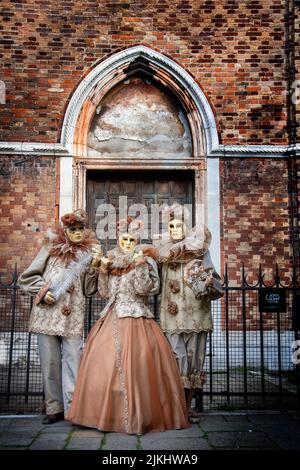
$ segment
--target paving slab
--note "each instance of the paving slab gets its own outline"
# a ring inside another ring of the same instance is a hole
[[[129,435],[118,433],[107,433],[105,436],[105,442],[102,447],[103,450],[136,450],[138,445],[138,440],[137,436],[133,435]]]
[[[20,450],[27,450],[28,448],[29,447],[24,447],[20,446],[16,447],[12,447],[6,446],[8,447],[0,447],[0,451],[3,452],[1,451],[11,450],[15,451]]]
[[[45,434],[40,434],[29,448],[31,450],[60,450],[64,448],[68,437],[70,435],[67,433],[58,433],[54,434],[52,433],[49,433]]]
[[[196,438],[181,437],[167,438],[163,437],[159,439],[152,437],[148,434],[141,438],[141,449],[146,450],[178,450],[176,451],[185,450],[211,450],[212,448],[206,439],[200,437]]]
[[[243,432],[209,432],[208,435],[208,441],[213,447],[218,448],[230,448],[232,449],[249,448],[249,447],[257,449],[272,449],[277,447],[275,443],[267,437],[264,433],[258,432],[253,432],[249,433]]]
[[[192,424],[189,428],[177,430],[168,430],[163,432],[151,433],[146,434],[148,437],[148,435],[155,436],[158,441],[161,438],[169,438],[180,437],[184,438],[195,437],[202,437],[203,435],[203,431],[199,428],[198,424]]]
[[[300,432],[299,428],[296,433],[289,427],[284,428],[280,429],[274,425],[272,427],[270,426],[263,427],[263,430],[268,437],[279,447],[282,449],[291,450],[300,450]]]
[[[40,428],[40,432],[43,433],[55,434],[58,433],[68,433],[73,432],[73,428],[71,427],[66,426],[62,427],[56,427],[51,425],[47,425]]]
[[[5,430],[9,429],[12,423],[12,421],[8,419],[0,419],[0,433]]]
[[[257,414],[253,413],[249,413],[248,417],[250,421],[257,425],[262,425],[273,424],[288,425],[296,423],[300,426],[300,419],[296,414],[284,413]]]
[[[185,450],[224,449],[294,449],[300,450],[300,413],[262,412],[227,413],[222,414],[212,413],[205,413],[201,416],[199,424],[193,424],[188,429],[174,430],[157,433],[148,433],[138,437],[133,435],[114,433],[106,433],[90,428],[77,428],[67,421],[61,421],[48,426],[42,424],[42,416],[0,418],[0,450],[13,449],[19,450],[28,449],[62,449],[95,450],[99,449],[108,450],[137,450],[141,448],[147,450]]]
[[[250,423],[248,416],[244,415],[227,415],[229,416],[223,415],[224,420],[228,422],[245,422]]]
[[[199,425],[202,430],[206,432],[218,431],[229,432],[227,431],[243,432],[241,431],[247,432],[250,430],[254,431],[256,428],[255,424],[248,421],[229,421],[224,419],[224,417],[213,416],[211,417],[205,417],[200,419]]]
[[[21,431],[15,432],[17,431],[10,432],[10,431],[6,433],[2,433],[0,437],[0,447],[7,446],[29,446],[33,441],[36,435],[37,434],[30,431],[28,432]]]
[[[99,436],[97,437],[74,437],[72,436],[66,447],[66,449],[71,450],[99,450],[101,446],[102,439],[103,438]]]
[[[46,425],[41,424],[43,425],[41,426],[46,426],[47,428],[58,429],[63,429],[61,428],[70,429],[74,429],[74,426],[69,421],[63,420],[52,424]]]
[[[20,418],[16,419],[12,419],[11,421],[10,428],[12,430],[22,429],[27,430],[31,429],[36,430],[40,429],[43,427],[41,419]]]
[[[86,438],[92,437],[99,438],[103,439],[102,438],[104,435],[104,433],[100,431],[96,430],[89,430],[91,429],[83,430],[77,430],[77,429],[73,431],[72,436],[74,437],[81,438],[79,437]]]

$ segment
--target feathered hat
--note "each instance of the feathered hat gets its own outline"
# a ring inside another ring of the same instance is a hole
[[[67,228],[82,225],[86,228],[88,221],[88,217],[86,212],[82,209],[78,209],[74,211],[75,212],[65,214],[61,217],[61,221],[63,225],[63,228]]]

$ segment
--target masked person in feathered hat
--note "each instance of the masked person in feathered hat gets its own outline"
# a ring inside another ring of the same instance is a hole
[[[61,218],[61,223],[48,231],[44,245],[29,267],[20,276],[18,282],[21,289],[35,297],[29,324],[29,331],[37,334],[39,350],[44,386],[46,413],[43,423],[50,424],[63,419],[70,405],[72,398],[81,355],[85,307],[85,296],[90,296],[97,292],[98,270],[102,253],[101,248],[93,232],[87,229],[87,215],[85,211],[79,209],[72,213],[66,214]]]
[[[122,432],[130,434],[141,434],[151,431],[161,431],[188,427],[183,387],[175,358],[168,342],[148,306],[149,296],[158,292],[160,285],[156,261],[156,250],[150,245],[139,245],[140,234],[143,229],[143,222],[130,218],[119,221],[118,228],[118,246],[109,252],[106,257],[102,257],[99,273],[99,295],[109,300],[90,333],[86,343],[76,385],[73,401],[67,416],[73,423],[106,431]]]
[[[209,230],[203,225],[188,231],[190,213],[183,207],[176,203],[164,210],[168,220],[168,231],[154,241],[159,253],[159,261],[162,266],[162,288],[160,310],[160,324],[176,356],[186,395],[186,400],[190,421],[198,421],[199,413],[191,408],[192,398],[197,389],[202,389],[205,381],[205,373],[203,369],[205,358],[207,335],[213,328],[211,309],[211,301],[219,298],[223,295],[220,276],[215,271],[209,252],[211,237]]]

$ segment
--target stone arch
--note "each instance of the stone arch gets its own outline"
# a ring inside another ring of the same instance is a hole
[[[89,127],[101,99],[115,86],[123,80],[137,73],[150,74],[154,80],[168,89],[179,101],[183,107],[191,130],[193,149],[192,157],[196,159],[204,157],[219,147],[218,135],[215,118],[211,107],[204,93],[194,79],[178,64],[166,56],[153,50],[148,47],[139,45],[124,50],[114,54],[94,67],[80,83],[70,101],[65,114],[61,136],[61,142],[68,150],[71,155],[78,157],[86,157],[87,153],[86,144]]]

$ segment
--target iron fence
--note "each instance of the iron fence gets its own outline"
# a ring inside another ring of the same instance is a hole
[[[206,410],[259,409],[298,409],[300,401],[300,373],[297,354],[295,341],[299,340],[299,303],[300,287],[294,272],[289,276],[287,272],[280,274],[277,265],[272,282],[267,282],[261,267],[255,277],[256,281],[250,282],[244,268],[242,268],[240,282],[230,282],[227,267],[224,276],[224,297],[212,303],[212,313],[214,321],[214,331],[208,336],[206,364],[207,380],[202,392],[196,398],[197,407]],[[17,267],[14,272],[0,279],[0,413],[5,414],[37,413],[43,411],[43,389],[36,336],[27,332],[29,316],[32,306],[32,298],[17,287]],[[262,290],[273,287],[286,294],[286,307],[284,312],[264,312],[259,310],[259,294]],[[105,303],[99,297],[95,296],[86,300],[86,309],[84,339],[98,317]],[[158,322],[159,296],[151,298],[151,307]]]

